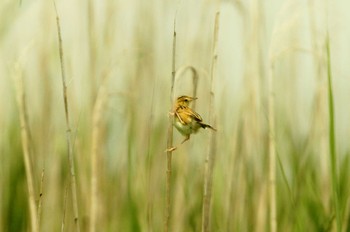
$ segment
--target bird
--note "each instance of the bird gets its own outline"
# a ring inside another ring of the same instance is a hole
[[[197,133],[200,128],[206,129],[207,128],[214,130],[212,131],[217,131],[215,128],[208,124],[204,123],[202,118],[199,114],[189,107],[189,104],[193,101],[197,99],[196,97],[192,97],[184,95],[178,97],[175,102],[173,110],[170,114],[174,116],[174,124],[175,128],[186,138],[180,143],[182,144],[190,139],[191,134]],[[177,148],[172,148],[170,149],[174,150]]]

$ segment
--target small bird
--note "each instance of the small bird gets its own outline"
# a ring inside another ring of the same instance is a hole
[[[199,128],[203,128],[204,129],[209,128],[215,131],[216,131],[216,129],[209,125],[202,122],[202,117],[197,113],[189,107],[189,105],[192,101],[197,99],[197,98],[186,96],[185,95],[177,98],[176,102],[175,102],[173,111],[171,114],[175,116],[174,125],[179,132],[186,137],[181,143],[182,144],[188,140],[190,139],[190,135],[197,132]]]

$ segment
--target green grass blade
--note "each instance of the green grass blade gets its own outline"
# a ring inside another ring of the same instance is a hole
[[[335,211],[336,219],[337,231],[340,232],[342,227],[341,222],[341,214],[339,204],[339,191],[337,173],[337,158],[336,149],[335,126],[335,122],[334,101],[333,97],[332,78],[331,62],[330,45],[329,34],[327,30],[326,44],[327,64],[328,90],[328,94],[329,114],[329,147],[330,151],[331,171],[331,178],[333,194],[333,202]]]

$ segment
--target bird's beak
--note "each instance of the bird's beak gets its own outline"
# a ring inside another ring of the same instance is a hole
[[[197,100],[198,98],[197,97],[193,97],[192,100],[193,102],[193,100]]]

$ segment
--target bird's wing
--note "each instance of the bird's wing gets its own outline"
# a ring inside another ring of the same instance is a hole
[[[176,113],[175,114],[176,116],[179,120],[181,124],[185,124],[182,113],[182,112],[178,110],[174,112]]]
[[[188,107],[187,106],[186,110],[182,111],[185,112],[183,113],[189,116],[195,120],[199,122],[203,121],[202,120],[201,116],[190,108]]]

